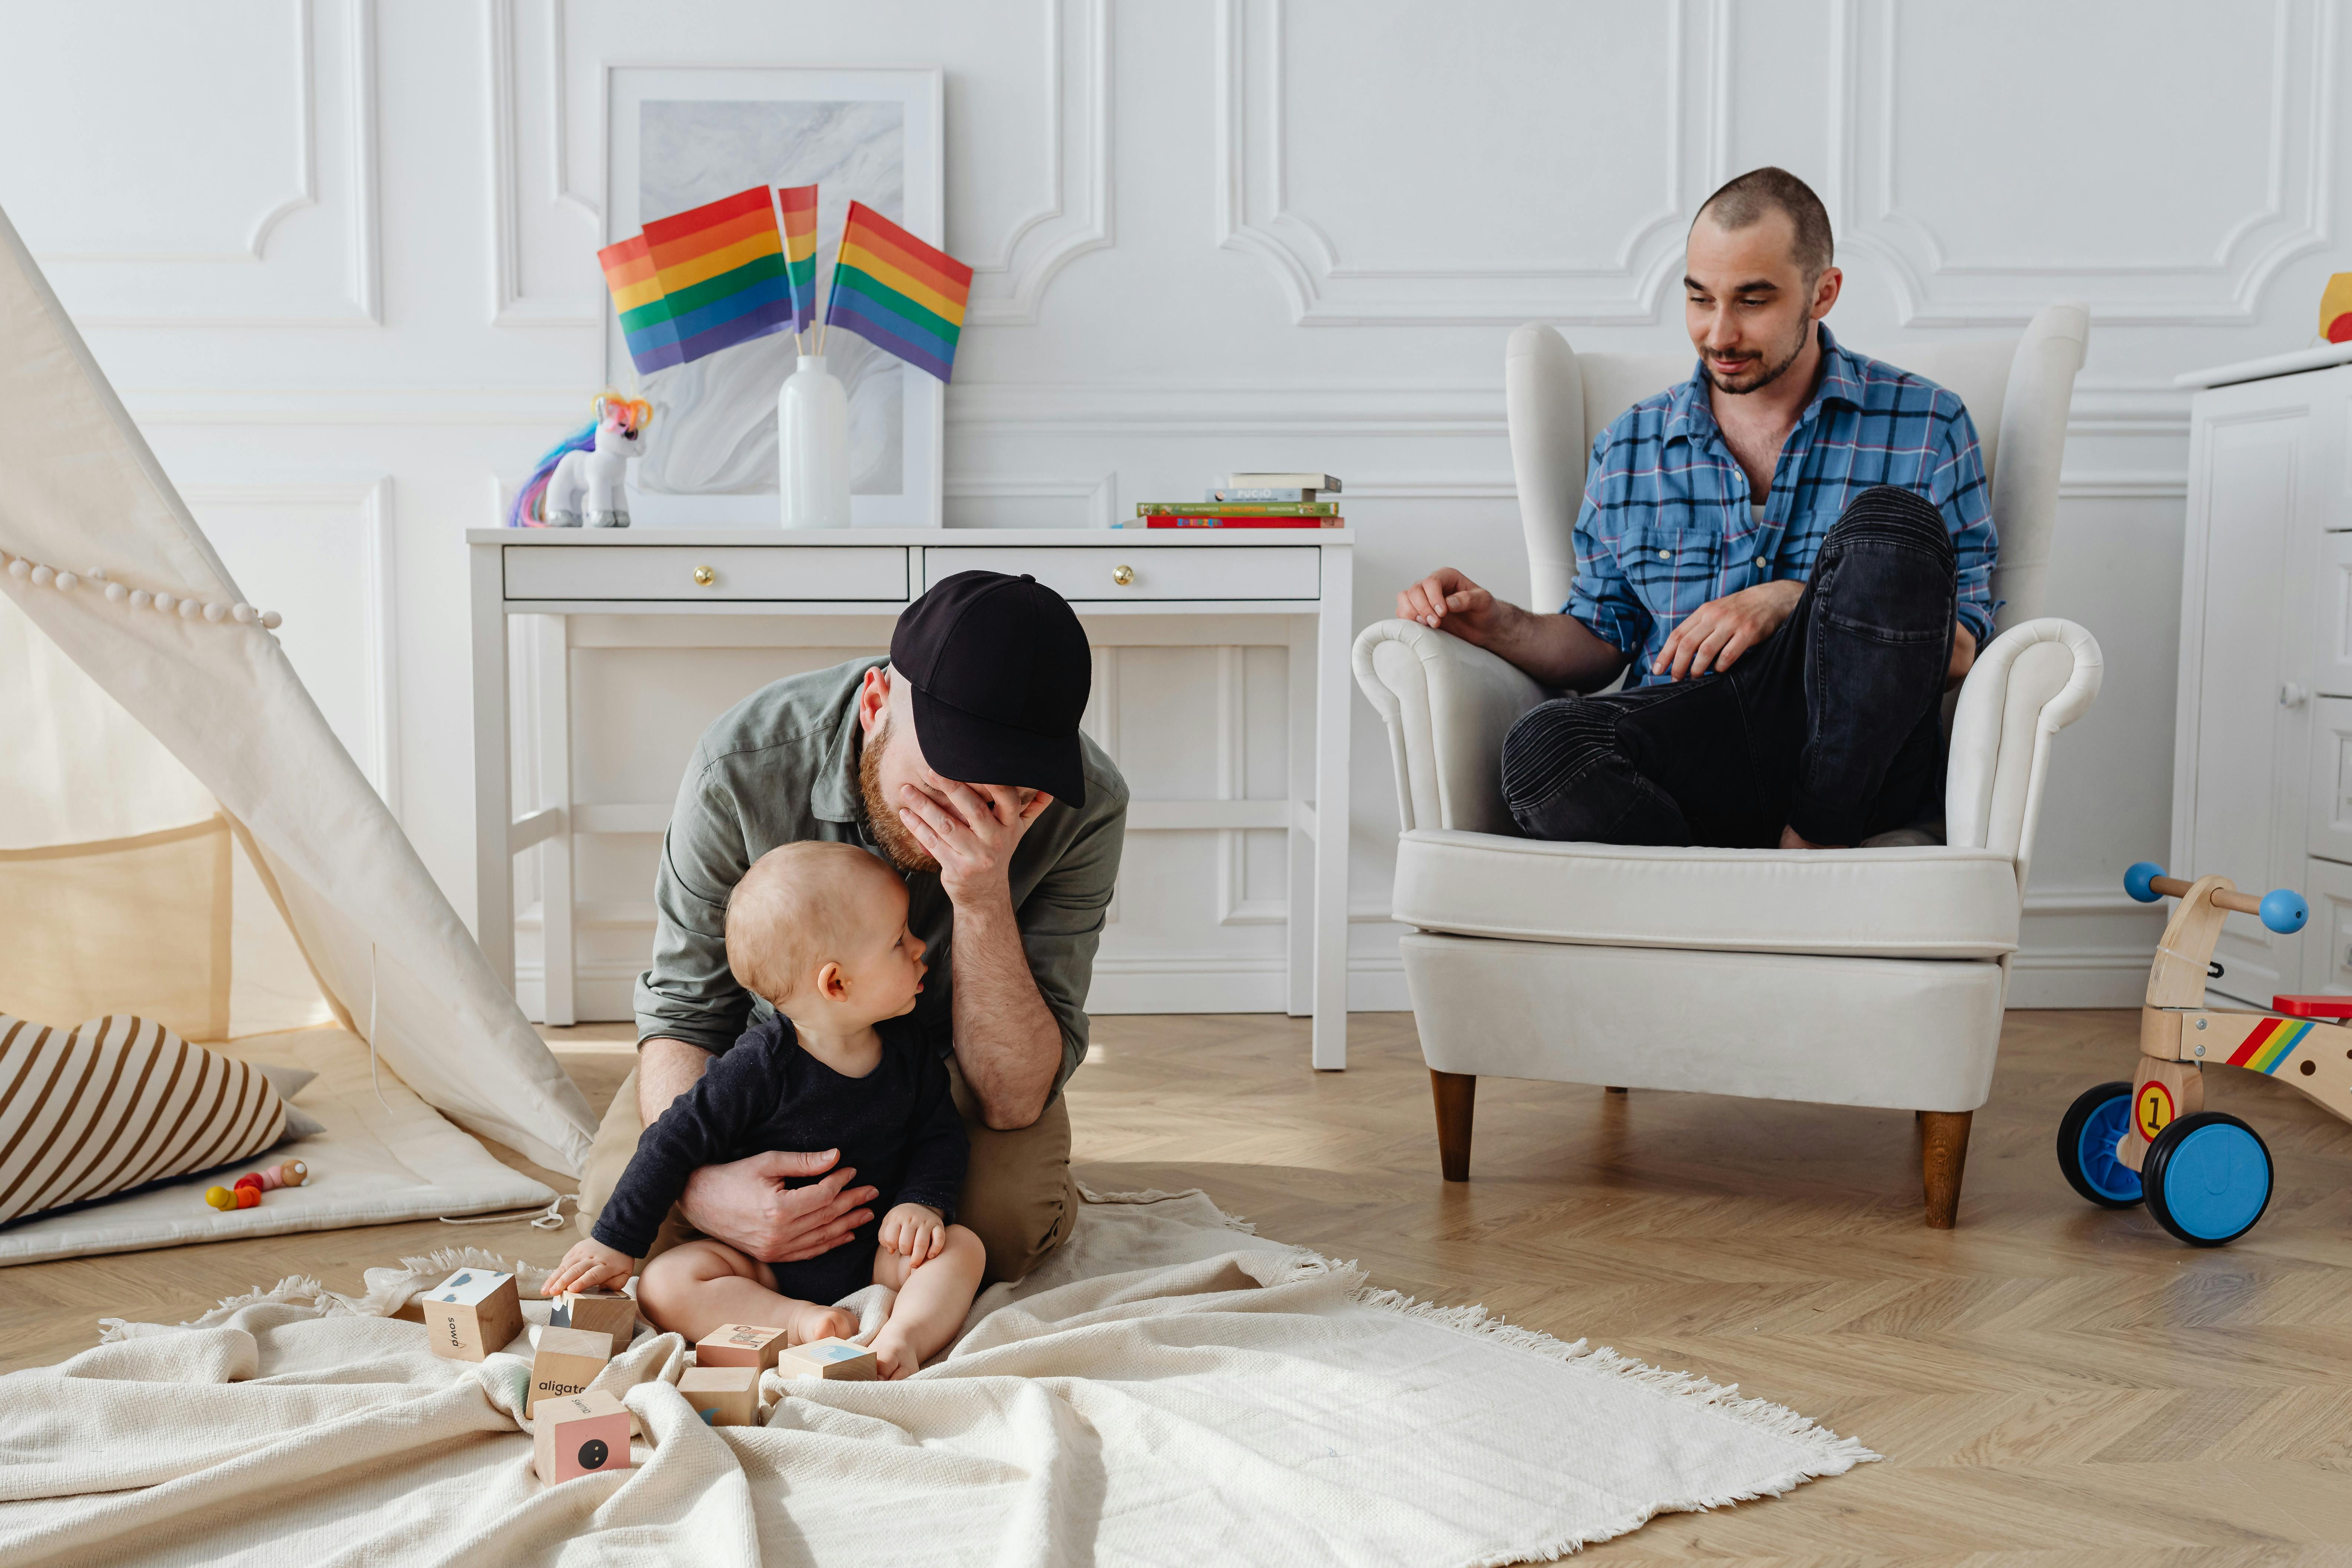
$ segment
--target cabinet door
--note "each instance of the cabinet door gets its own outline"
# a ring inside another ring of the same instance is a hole
[[[2352,867],[2315,858],[2306,865],[2305,889],[2312,915],[2300,939],[2303,944],[2300,991],[2308,994],[2352,994]]]
[[[2322,698],[2312,700],[2305,847],[2311,856],[2352,863],[2352,700]]]
[[[2321,559],[2315,586],[2315,637],[2312,653],[2313,688],[2318,695],[2352,698],[2352,531],[2330,531],[2323,535],[2320,548]],[[2291,703],[2298,694],[2289,689],[2282,695]],[[2343,515],[2352,516],[2352,508],[2347,508]]]
[[[2309,773],[2315,621],[2313,599],[2327,500],[2317,482],[2322,456],[2310,386],[2282,380],[2201,395],[2195,420],[2184,592],[2173,867],[2184,878],[2218,872],[2252,889],[2299,885],[2305,869],[2305,804]],[[2275,937],[2249,918],[2231,917],[2215,952],[2223,972],[2210,988],[2228,997],[2258,1003],[2296,984],[2299,939]]]

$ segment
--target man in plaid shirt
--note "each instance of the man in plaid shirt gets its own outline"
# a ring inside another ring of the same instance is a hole
[[[1766,167],[1734,179],[1703,205],[1686,243],[1686,325],[1701,358],[1691,381],[1639,403],[1616,419],[1595,445],[1576,534],[1579,574],[1560,614],[1538,614],[1503,602],[1448,567],[1401,593],[1397,613],[1495,651],[1549,688],[1591,692],[1633,666],[1622,692],[1562,696],[1523,715],[1503,750],[1504,794],[1521,829],[1537,837],[1638,844],[1820,847],[1853,845],[1892,830],[1939,826],[1943,766],[1940,700],[1993,630],[1990,575],[1998,547],[1975,428],[1957,395],[1838,345],[1822,322],[1842,289],[1826,213],[1811,189],[1785,171]]]

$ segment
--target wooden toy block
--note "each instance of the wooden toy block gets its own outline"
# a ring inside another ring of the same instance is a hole
[[[758,1424],[760,1369],[748,1366],[699,1366],[684,1371],[677,1386],[692,1408],[708,1423],[714,1426],[753,1426]]]
[[[553,1318],[557,1326],[608,1333],[615,1350],[627,1346],[634,1335],[636,1319],[636,1305],[634,1298],[619,1291],[567,1291],[557,1305]]]
[[[839,1338],[830,1338],[787,1348],[778,1364],[780,1374],[789,1378],[813,1378],[845,1381],[876,1381],[879,1377],[877,1358],[870,1349]]]
[[[516,1280],[512,1274],[469,1267],[457,1270],[423,1296],[422,1309],[431,1347],[436,1354],[453,1359],[482,1361],[490,1353],[503,1349],[524,1330]]]
[[[538,1401],[583,1393],[611,1360],[613,1338],[606,1332],[550,1326],[540,1331],[524,1410],[528,1416]]]
[[[740,1324],[723,1324],[696,1343],[696,1364],[702,1367],[727,1366],[748,1366],[762,1371],[777,1365],[779,1353],[786,1348],[787,1331],[780,1328]]]
[[[632,1468],[630,1412],[613,1394],[600,1390],[543,1400],[534,1414],[534,1467],[539,1479],[547,1484]]]

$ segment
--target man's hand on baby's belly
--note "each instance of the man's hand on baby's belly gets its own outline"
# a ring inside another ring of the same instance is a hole
[[[680,1202],[688,1221],[706,1234],[763,1263],[799,1261],[820,1255],[842,1244],[874,1216],[868,1205],[878,1194],[874,1187],[853,1185],[855,1168],[835,1169],[837,1151],[809,1153],[770,1152],[729,1163],[699,1168],[689,1178]],[[820,1177],[806,1186],[787,1187],[788,1180]]]

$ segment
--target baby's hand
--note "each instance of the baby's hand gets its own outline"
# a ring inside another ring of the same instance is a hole
[[[937,1256],[944,1249],[946,1222],[941,1212],[922,1205],[908,1203],[895,1206],[885,1215],[878,1234],[881,1247],[907,1258],[910,1267],[918,1266]]]
[[[590,1237],[576,1243],[541,1288],[544,1297],[552,1300],[567,1290],[616,1289],[624,1286],[633,1271],[634,1259]]]

